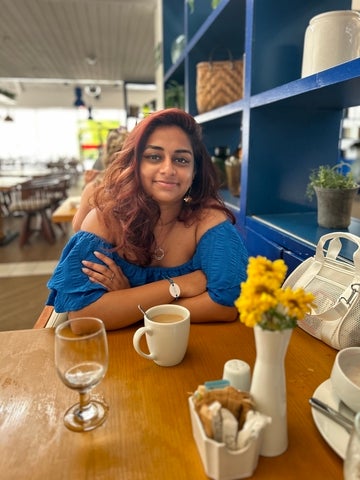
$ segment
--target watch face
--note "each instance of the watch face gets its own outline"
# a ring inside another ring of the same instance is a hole
[[[180,289],[178,285],[176,283],[172,282],[170,285],[169,290],[170,294],[175,298],[181,297],[180,296]]]

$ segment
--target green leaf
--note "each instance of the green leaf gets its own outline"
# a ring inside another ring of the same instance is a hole
[[[187,4],[189,5],[191,15],[193,13],[194,13],[195,4],[194,6],[194,4],[195,0],[187,0]]]
[[[322,165],[315,169],[312,170],[309,176],[309,182],[307,186],[306,192],[306,196],[311,200],[315,192],[314,187],[326,188],[331,189],[343,189],[356,188],[358,185],[355,180],[354,176],[352,172],[350,172],[344,175],[339,169],[339,164],[332,167],[328,165]]]

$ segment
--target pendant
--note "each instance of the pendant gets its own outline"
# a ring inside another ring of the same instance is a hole
[[[162,260],[164,258],[165,254],[164,250],[160,247],[156,247],[155,252],[154,250],[153,258],[158,261]]]

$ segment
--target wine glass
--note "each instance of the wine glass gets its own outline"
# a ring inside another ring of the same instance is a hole
[[[71,430],[79,432],[87,431],[97,428],[107,419],[108,407],[106,403],[91,398],[90,390],[104,378],[108,365],[108,349],[106,331],[103,323],[100,319],[89,317],[84,317],[66,321],[55,328],[55,363],[57,372],[61,380],[66,386],[79,392],[80,401],[68,409],[64,416],[64,425]]]

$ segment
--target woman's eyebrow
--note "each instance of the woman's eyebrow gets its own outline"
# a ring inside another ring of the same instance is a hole
[[[187,153],[191,155],[193,155],[193,153],[191,150],[184,148],[180,148],[175,150],[175,153]],[[153,145],[150,144],[145,147],[145,150],[150,149],[159,150],[163,151],[164,149],[164,148],[159,146]]]
[[[193,152],[191,150],[187,149],[183,148],[185,149],[178,149],[174,151],[177,153],[187,153],[191,155],[193,155]]]
[[[164,150],[163,148],[159,146],[153,145],[149,144],[151,145],[147,145],[145,148],[145,150],[148,149],[163,150]]]

